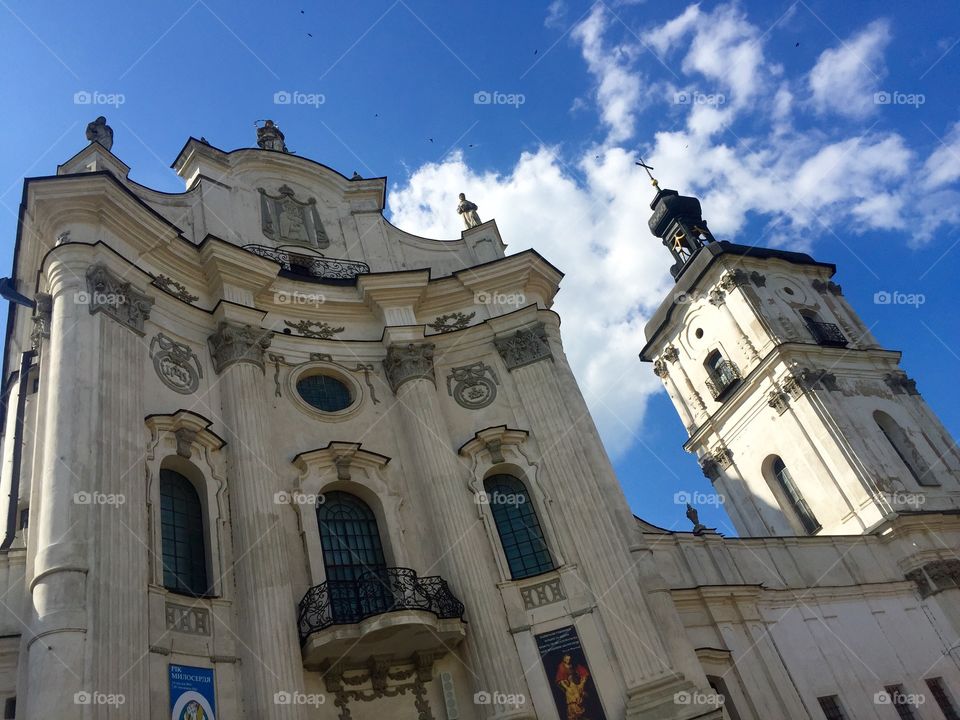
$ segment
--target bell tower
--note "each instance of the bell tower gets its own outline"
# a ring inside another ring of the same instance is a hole
[[[673,255],[675,288],[645,327],[646,343],[639,357],[654,365],[689,435],[684,449],[696,455],[705,475],[712,481],[740,535],[751,536],[865,533],[900,512],[960,509],[960,450],[918,391],[917,383],[899,367],[900,352],[881,347],[834,282],[835,267],[804,254],[715,240],[702,219],[699,200],[658,188],[649,225]]]

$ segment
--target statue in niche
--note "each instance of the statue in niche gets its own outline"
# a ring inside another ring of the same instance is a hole
[[[285,144],[285,137],[276,124],[270,119],[264,121],[263,127],[257,128],[257,144],[261,149],[278,151],[283,152],[289,152]]]
[[[275,196],[267,193],[265,189],[260,187],[262,228],[263,234],[278,244],[297,244],[322,249],[329,247],[330,241],[325,231],[316,208],[316,199],[310,198],[305,202],[296,199],[294,190],[288,186],[284,185],[279,188],[279,195]]]
[[[109,151],[112,147],[114,135],[112,128],[106,124],[106,120],[104,116],[100,116],[86,126],[86,139],[92,143],[96,142]]]
[[[456,211],[460,214],[464,221],[466,229],[476,227],[482,223],[477,212],[478,206],[467,199],[464,193],[459,193],[459,204]]]

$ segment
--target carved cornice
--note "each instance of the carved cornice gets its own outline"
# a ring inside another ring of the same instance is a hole
[[[91,266],[86,272],[87,286],[87,300],[91,314],[102,312],[141,335],[144,335],[144,323],[149,317],[154,300],[124,280],[105,265],[99,263]]]
[[[511,335],[494,340],[495,347],[506,365],[509,371],[546,359],[554,360],[552,354],[544,324],[540,322],[527,328],[520,329]]]
[[[208,338],[209,347],[213,361],[215,371],[219,374],[232,365],[241,362],[253,363],[264,372],[264,358],[265,350],[271,345],[272,337],[270,331],[248,325],[237,325],[222,320],[215,332]]]
[[[435,346],[430,343],[417,344],[411,343],[407,345],[393,345],[389,347],[383,365],[387,378],[392,390],[396,393],[401,385],[409,381],[419,379],[425,379],[435,384],[434,365],[433,359]]]

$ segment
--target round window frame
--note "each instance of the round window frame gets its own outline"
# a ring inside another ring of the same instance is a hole
[[[343,368],[333,363],[322,361],[312,361],[296,367],[289,375],[287,383],[288,392],[294,403],[299,409],[310,417],[324,421],[333,422],[344,420],[357,413],[364,401],[363,389],[359,381]],[[303,398],[296,387],[301,380],[317,375],[325,375],[341,382],[346,386],[351,396],[352,402],[345,408],[335,411],[325,411],[312,405]]]

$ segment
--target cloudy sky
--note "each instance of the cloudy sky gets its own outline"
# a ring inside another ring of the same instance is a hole
[[[511,253],[533,247],[567,273],[557,302],[568,354],[637,514],[668,527],[688,526],[673,494],[710,488],[681,447],[684,432],[650,367],[638,362],[643,324],[670,287],[668,255],[646,229],[652,187],[634,162],[642,155],[665,186],[700,197],[713,232],[721,239],[807,251],[839,265],[839,281],[882,343],[905,351],[904,365],[955,435],[960,428],[953,377],[960,369],[953,298],[960,236],[960,96],[956,81],[960,59],[960,12],[955,3],[809,2],[664,3],[618,2],[489,3],[458,7],[440,1],[384,0],[360,4],[307,2],[239,3],[194,0],[136,9],[110,0],[93,8],[0,0],[0,46],[12,71],[0,80],[0,94],[8,109],[0,192],[3,256],[8,264],[22,177],[47,174],[83,145],[83,125],[96,114],[106,114],[116,134],[115,152],[131,166],[134,179],[170,192],[181,189],[168,166],[187,135],[203,136],[225,150],[253,144],[253,121],[272,116],[284,128],[290,148],[342,171],[389,178],[388,213],[397,225],[419,234],[448,239],[460,235],[455,196],[463,191],[479,205],[482,219],[495,217]],[[883,290],[922,293],[922,307],[875,305],[873,295]],[[705,507],[704,521],[732,532],[723,510]],[[104,98],[102,108],[75,102],[77,92]],[[298,92],[305,102],[277,105],[275,95]]]

